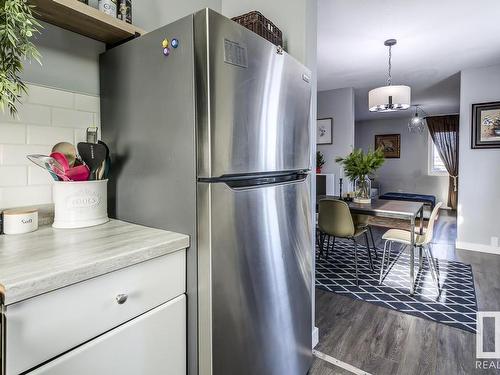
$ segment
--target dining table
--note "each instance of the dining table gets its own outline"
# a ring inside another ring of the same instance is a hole
[[[346,201],[352,214],[366,215],[371,216],[398,219],[409,221],[411,237],[410,254],[410,263],[409,267],[410,277],[410,295],[413,295],[415,290],[415,252],[416,232],[423,235],[423,226],[424,204],[420,202],[372,199],[370,203],[358,203],[351,201]],[[419,272],[423,265],[422,248],[419,248]],[[317,201],[326,198],[330,198],[338,199],[338,197],[326,195],[317,196]],[[419,229],[416,228],[416,223],[418,217],[419,219]]]

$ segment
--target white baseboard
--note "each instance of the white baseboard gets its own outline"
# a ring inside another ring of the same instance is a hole
[[[318,327],[314,327],[313,331],[312,332],[312,348],[314,349],[319,342],[319,331]]]
[[[457,249],[461,249],[466,250],[493,254],[500,255],[500,247],[488,245],[459,241],[457,240],[455,245]]]

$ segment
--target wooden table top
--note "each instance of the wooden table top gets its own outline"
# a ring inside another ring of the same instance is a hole
[[[401,201],[391,200],[372,199],[371,203],[364,204],[351,202],[346,202],[348,205],[352,213],[383,217],[404,219],[408,220],[415,219],[423,209],[424,204],[420,202]],[[319,196],[318,200],[325,198],[334,198],[338,199],[338,197],[328,196]]]

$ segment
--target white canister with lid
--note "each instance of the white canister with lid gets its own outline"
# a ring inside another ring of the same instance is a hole
[[[38,229],[38,209],[11,209],[3,211],[3,230],[5,234],[21,234],[30,232],[34,231]]]

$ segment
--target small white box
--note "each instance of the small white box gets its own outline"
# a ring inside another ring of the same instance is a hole
[[[3,230],[5,234],[21,234],[30,232],[34,231],[38,229],[38,209],[12,209],[3,211]]]
[[[102,224],[109,221],[107,213],[107,180],[95,180],[91,181],[68,182],[62,181],[53,183],[54,219],[53,228],[77,228],[88,227]]]

